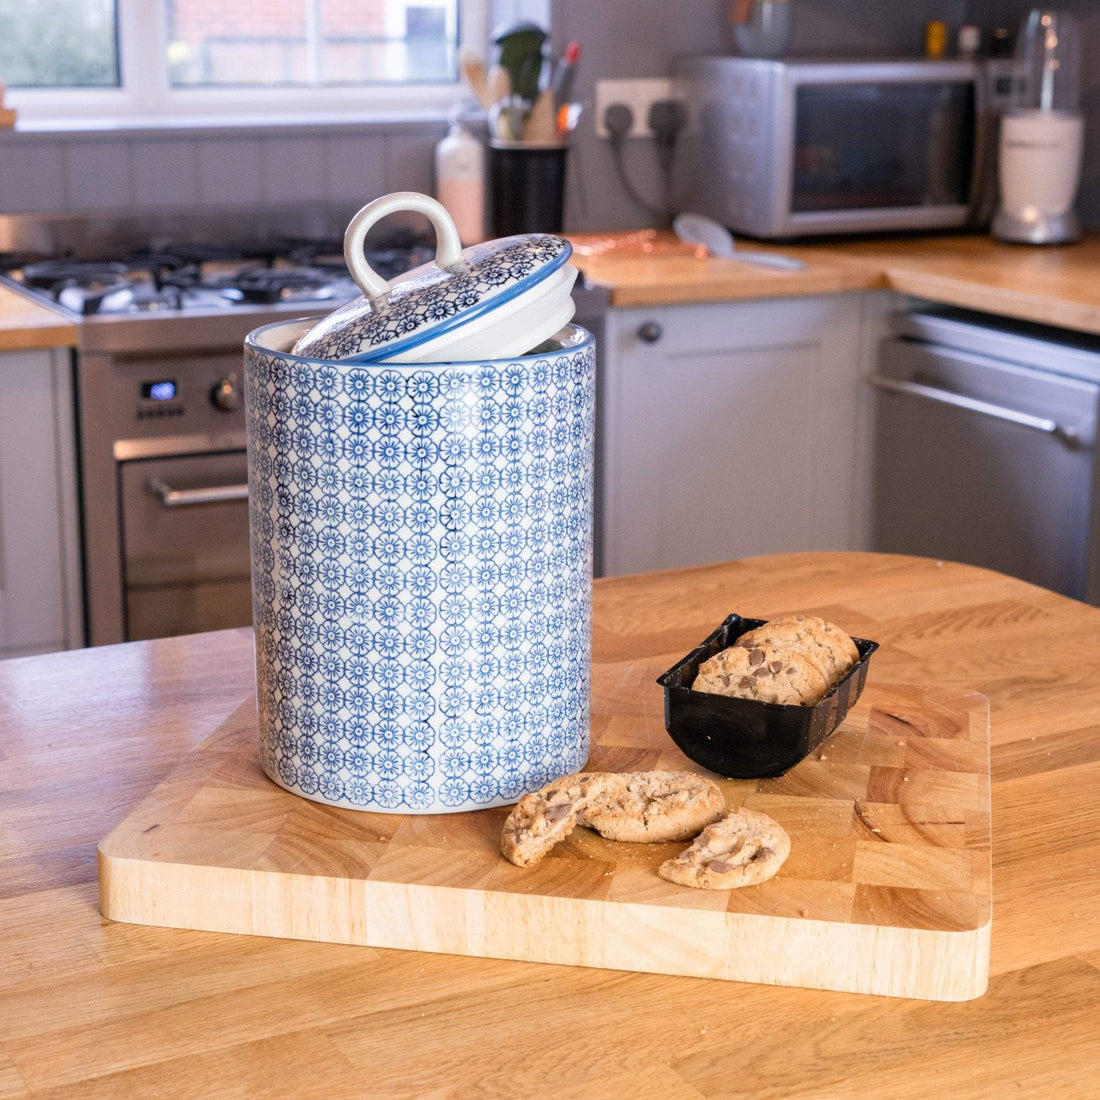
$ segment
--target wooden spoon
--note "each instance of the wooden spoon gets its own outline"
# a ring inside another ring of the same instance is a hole
[[[482,107],[486,109],[494,102],[493,98],[490,94],[487,72],[485,62],[471,50],[465,47],[460,50],[458,58],[460,73]]]

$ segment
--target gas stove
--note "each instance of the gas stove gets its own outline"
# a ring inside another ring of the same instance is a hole
[[[157,322],[160,317],[206,319],[205,331],[212,317],[237,318],[220,326],[218,339],[240,339],[268,313],[278,320],[295,311],[305,315],[327,312],[361,293],[347,272],[339,239],[283,237],[240,245],[187,242],[149,242],[93,256],[42,256],[24,253],[0,254],[0,276],[35,297],[45,298],[93,326],[81,326],[81,347],[96,347],[106,342],[117,351],[120,339],[132,347],[141,347],[168,334]],[[421,239],[410,238],[367,251],[370,264],[388,280],[431,260],[435,250]],[[99,325],[126,323],[127,330],[95,334]]]
[[[188,237],[112,235],[112,226],[31,226],[53,245],[49,250],[11,247],[0,255],[0,280],[70,313],[79,325],[73,364],[76,386],[88,641],[97,644],[244,625],[251,621],[244,415],[241,376],[242,344],[249,331],[272,322],[325,314],[361,293],[344,266],[342,239],[328,235],[256,234],[248,243],[234,243],[224,223],[206,235],[195,225]],[[434,245],[410,233],[366,251],[371,266],[388,280],[433,259]]]

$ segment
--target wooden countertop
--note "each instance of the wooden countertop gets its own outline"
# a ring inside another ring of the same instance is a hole
[[[617,661],[648,661],[656,677],[732,610],[765,617],[795,609],[820,613],[881,644],[871,675],[889,681],[970,687],[988,695],[992,714],[994,910],[990,991],[975,1002],[941,1003],[116,924],[97,913],[96,843],[169,771],[254,690],[251,634],[242,630],[0,662],[0,1096],[513,1096],[551,1082],[555,1096],[856,1098],[865,1096],[1090,1095],[1100,1069],[1095,1020],[1100,1007],[1100,611],[998,574],[952,564],[882,554],[792,554],[596,583],[593,656],[609,684]]]
[[[66,313],[33,300],[24,294],[7,286],[0,286],[0,350],[17,350],[34,348],[73,347],[77,342],[77,323]]]
[[[789,272],[717,258],[696,259],[683,249],[674,249],[671,234],[658,234],[647,254],[636,241],[637,234],[578,235],[570,238],[577,248],[575,261],[592,281],[610,287],[614,306],[637,306],[819,294],[885,287],[942,303],[1092,333],[1100,333],[1100,234],[1089,235],[1073,245],[1044,247],[1003,244],[988,236],[951,235],[864,239],[848,242],[769,246],[746,241],[743,248],[788,254],[807,262],[806,271]],[[593,256],[577,254],[613,240],[618,246]]]

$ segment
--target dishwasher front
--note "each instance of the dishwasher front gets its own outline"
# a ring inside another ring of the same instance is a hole
[[[1079,599],[1100,604],[1100,541],[1098,537],[1095,445],[1100,389],[1100,346],[1038,327],[999,322],[979,315],[951,310],[901,315],[894,336],[885,340],[878,373],[869,380],[877,389],[872,545],[878,550],[954,560],[1000,571]]]

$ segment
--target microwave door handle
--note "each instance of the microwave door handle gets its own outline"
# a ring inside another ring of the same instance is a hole
[[[172,508],[246,500],[249,496],[247,483],[222,486],[210,486],[191,489],[175,489],[159,479],[150,479],[148,483],[149,490],[158,497],[164,507]]]
[[[911,396],[965,410],[1039,431],[1057,438],[1069,448],[1074,449],[1080,445],[1080,436],[1077,428],[1071,425],[1061,425],[1051,419],[1039,417],[1010,408],[983,401],[947,390],[915,382],[898,380],[879,375],[872,375],[869,380],[873,386],[881,390]]]

